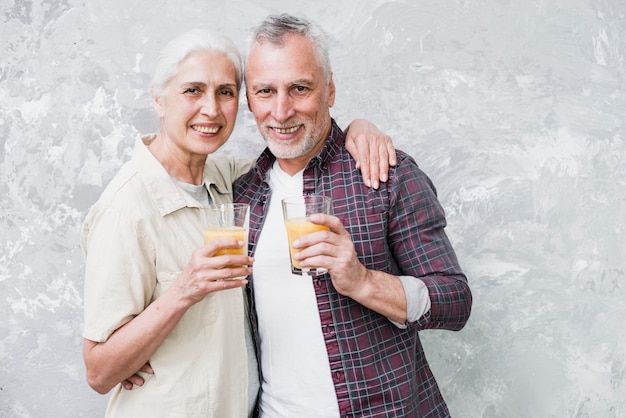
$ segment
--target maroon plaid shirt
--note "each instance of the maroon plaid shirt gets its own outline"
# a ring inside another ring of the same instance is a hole
[[[444,230],[446,224],[444,212],[436,197],[434,186],[411,157],[401,151],[397,152],[397,166],[390,170],[388,181],[375,190],[365,185],[353,159],[344,147],[345,136],[333,120],[330,137],[320,154],[311,160],[304,172],[303,189],[305,194],[314,193],[328,195],[333,198],[333,211],[351,235],[360,261],[369,269],[384,271],[391,274],[419,277],[428,287],[432,306],[430,311],[414,323],[407,323],[407,329],[399,329],[385,317],[336,292],[328,275],[313,279],[322,327],[341,417],[447,417],[449,413],[424,354],[417,331],[432,328],[461,330],[469,318],[472,298],[467,282]],[[267,148],[259,158],[255,167],[235,182],[234,201],[251,203],[250,232],[250,251],[253,255],[265,217],[265,206],[272,195],[265,175],[275,160]],[[248,284],[251,306],[255,307],[253,287]],[[251,309],[255,335],[257,331],[254,309]]]

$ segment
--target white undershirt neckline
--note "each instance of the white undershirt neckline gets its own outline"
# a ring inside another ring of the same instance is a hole
[[[260,405],[261,416],[339,417],[339,410],[322,331],[313,283],[310,277],[291,274],[286,233],[283,222],[281,199],[289,195],[302,195],[303,171],[291,176],[283,171],[276,161],[268,175],[272,192],[266,213],[266,219],[256,245],[253,283],[255,295],[255,306],[258,317],[262,371],[263,377]],[[273,325],[268,327],[263,324]]]
[[[184,182],[178,180],[173,177],[171,177],[174,182],[182,189],[190,195],[202,205],[207,207],[210,203],[208,189],[203,181],[201,185],[197,185]]]

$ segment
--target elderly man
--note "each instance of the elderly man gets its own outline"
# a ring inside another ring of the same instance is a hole
[[[336,94],[324,34],[311,22],[287,15],[270,16],[254,30],[245,72],[248,105],[268,146],[256,163],[256,167],[235,182],[235,200],[251,204],[250,243],[256,262],[248,284],[262,375],[260,415],[270,417],[334,417],[363,416],[444,417],[450,415],[425,357],[418,332],[430,328],[461,330],[469,318],[472,301],[471,291],[444,230],[446,220],[432,184],[411,157],[399,151],[395,168],[390,169],[389,179],[376,190],[369,188],[357,174],[356,163],[344,148],[345,136],[329,114]],[[296,256],[303,266],[322,266],[329,272],[315,277],[291,275],[287,238],[282,219],[281,199],[287,195],[322,194],[333,198],[334,216],[313,215],[311,221],[327,226],[330,231],[311,233],[293,244],[301,250]]]

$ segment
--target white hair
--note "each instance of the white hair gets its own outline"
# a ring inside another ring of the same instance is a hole
[[[222,35],[216,34],[204,29],[193,29],[184,33],[171,41],[163,48],[157,60],[155,71],[150,84],[150,89],[152,94],[157,97],[164,96],[167,85],[172,78],[176,75],[177,67],[188,55],[194,52],[210,51],[213,52],[223,52],[233,65],[236,71],[236,78],[237,88],[240,89],[242,84],[243,70],[243,66],[240,54],[233,42],[228,38]]]
[[[329,57],[328,36],[319,26],[303,18],[284,13],[277,15],[269,15],[263,22],[251,29],[251,35],[249,39],[249,48],[256,42],[260,43],[267,42],[271,44],[279,46],[283,45],[286,35],[295,33],[303,36],[313,44],[317,60],[323,71],[326,80],[329,81],[332,75],[332,71]]]

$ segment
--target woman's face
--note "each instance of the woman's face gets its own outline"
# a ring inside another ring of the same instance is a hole
[[[239,102],[235,68],[223,52],[203,51],[192,53],[178,65],[176,74],[169,82],[164,96],[154,98],[155,109],[161,120],[161,132],[171,151],[181,158],[205,157],[214,152],[226,142],[234,129]]]

